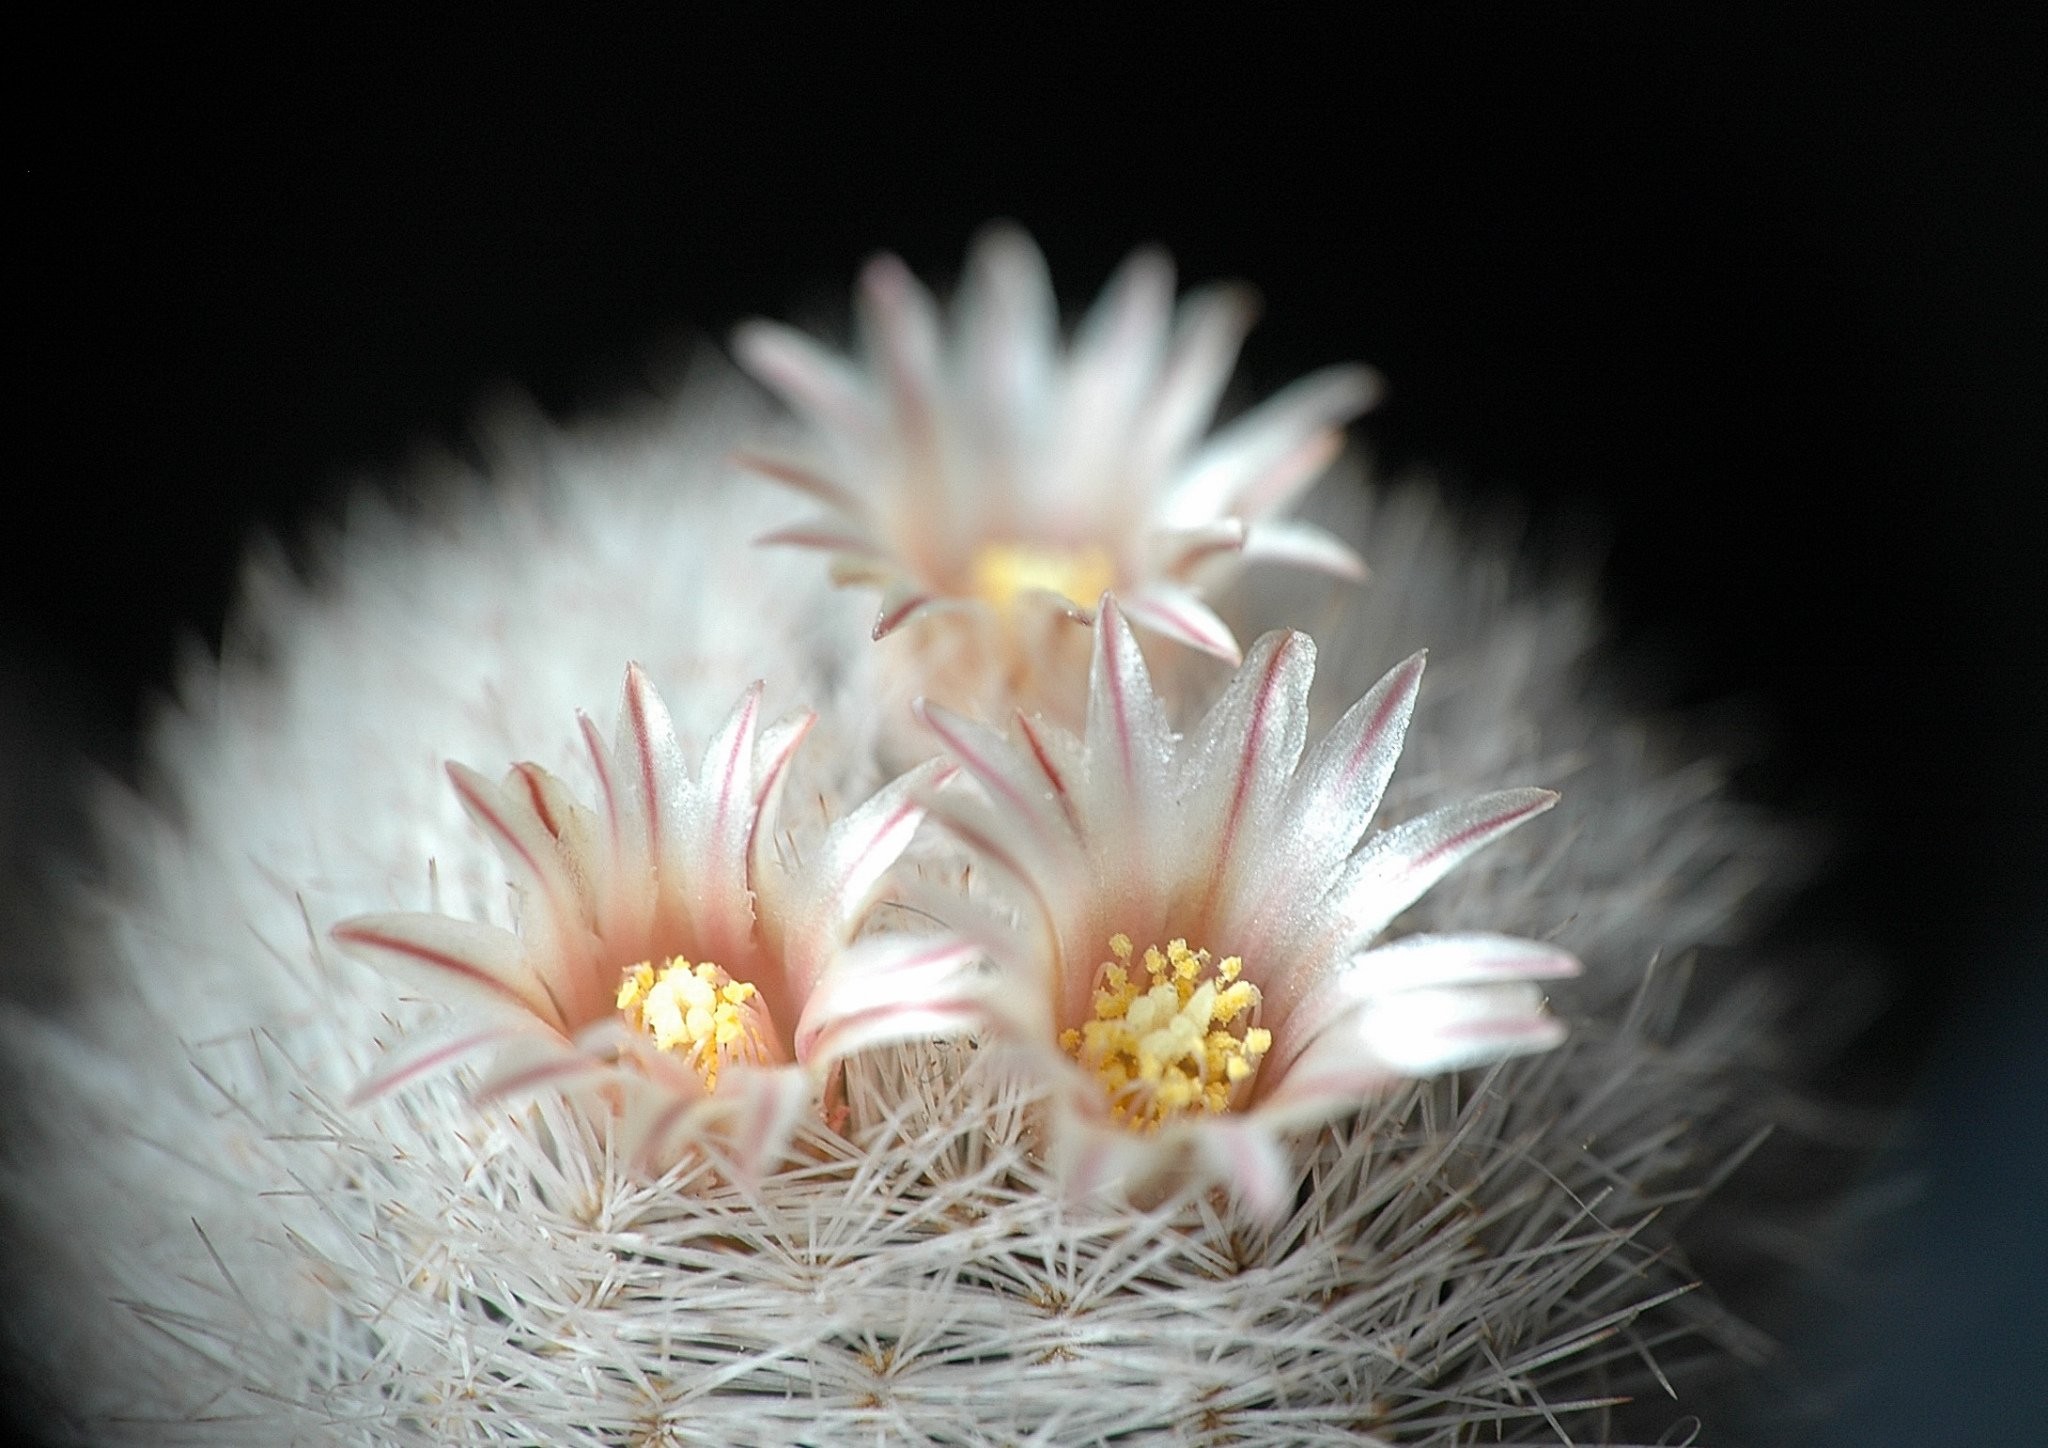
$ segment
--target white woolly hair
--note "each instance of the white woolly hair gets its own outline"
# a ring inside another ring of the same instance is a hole
[[[1262,1225],[1200,1194],[1122,1211],[1067,1203],[1036,1164],[1031,1103],[970,1044],[879,1050],[849,1067],[850,1139],[812,1129],[810,1161],[744,1187],[703,1159],[649,1182],[616,1160],[603,1133],[555,1099],[477,1107],[458,1077],[346,1105],[380,1050],[439,1013],[330,949],[325,927],[362,909],[431,909],[509,924],[502,871],[445,784],[448,758],[494,772],[527,757],[576,781],[574,711],[608,722],[626,660],[644,663],[689,738],[700,742],[751,680],[767,679],[771,706],[820,709],[789,805],[832,812],[878,783],[866,607],[832,595],[815,560],[747,546],[788,514],[782,497],[732,476],[726,453],[764,421],[751,394],[700,375],[672,408],[566,433],[527,422],[495,433],[490,475],[435,482],[422,512],[361,497],[304,580],[271,555],[257,559],[223,659],[192,664],[150,741],[154,796],[101,802],[109,876],[76,905],[72,947],[79,1011],[4,1017],[14,1352],[52,1432],[77,1442],[319,1444],[1273,1444],[1653,1441],[1685,1417],[1690,1372],[1761,1348],[1696,1287],[1684,1255],[1689,1215],[1756,1139],[1770,995],[1738,990],[1678,1031],[1685,948],[1738,939],[1756,887],[1785,855],[1781,831],[1726,801],[1711,767],[1683,764],[1588,694],[1595,616],[1580,585],[1531,590],[1420,491],[1332,504],[1376,572],[1356,595],[1243,591],[1227,611],[1244,636],[1287,622],[1322,638],[1321,701],[1339,707],[1415,646],[1432,646],[1429,680],[1382,823],[1477,789],[1536,782],[1564,790],[1555,825],[1519,832],[1440,885],[1396,929],[1476,925],[1557,939],[1584,958],[1587,976],[1558,997],[1573,1038],[1555,1053],[1409,1087],[1299,1143],[1305,1174],[1289,1213]]]

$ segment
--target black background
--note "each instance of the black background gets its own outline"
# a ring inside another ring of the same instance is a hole
[[[1949,1259],[1878,1314],[1902,1324],[1843,1352],[1899,1365],[1838,1413],[1847,1442],[1970,1441],[1969,1413],[2024,1390],[2043,1330],[1986,1305],[2017,1274],[2042,1174],[2038,1061],[2048,823],[2038,747],[2048,680],[2039,498],[2047,452],[2043,25],[2019,20],[1626,19],[1579,10],[1519,21],[1475,10],[1287,33],[1175,12],[1113,21],[966,10],[744,31],[707,22],[666,35],[420,23],[384,34],[149,33],[26,37],[19,57],[39,98],[16,133],[14,305],[18,414],[4,608],[10,712],[51,717],[117,770],[183,630],[216,640],[244,538],[259,527],[290,538],[359,476],[393,477],[420,446],[460,446],[479,405],[513,385],[561,417],[605,408],[747,314],[780,315],[839,294],[864,256],[885,246],[944,279],[980,222],[1011,215],[1036,233],[1070,302],[1084,300],[1134,242],[1166,243],[1189,278],[1248,277],[1267,301],[1241,374],[1262,390],[1326,360],[1370,360],[1392,388],[1362,433],[1384,474],[1427,464],[1469,495],[1519,498],[1539,535],[1573,538],[1598,519],[1618,634],[1674,662],[1681,706],[1734,699],[1776,742],[1744,784],[1762,799],[1837,819],[1848,843],[1794,928],[1845,939],[1889,970],[1897,1002],[1843,1083],[1918,1104],[1902,1163],[1931,1170],[1929,1204],[1872,1260],[1898,1264],[1938,1239]]]

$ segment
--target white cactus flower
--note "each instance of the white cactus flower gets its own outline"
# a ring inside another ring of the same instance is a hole
[[[1239,640],[1204,599],[1245,561],[1268,560],[1357,577],[1364,571],[1349,544],[1285,514],[1343,448],[1343,426],[1375,401],[1377,378],[1365,367],[1335,366],[1313,374],[1205,437],[1254,309],[1244,288],[1198,290],[1175,307],[1173,266],[1159,251],[1138,251],[1112,280],[1067,349],[1058,342],[1058,312],[1042,255],[1019,229],[992,227],[969,255],[965,282],[948,318],[898,258],[883,255],[866,268],[857,297],[865,351],[858,361],[840,358],[789,326],[755,321],[737,332],[734,348],[742,364],[789,403],[813,433],[810,450],[796,456],[749,452],[742,461],[825,505],[820,517],[770,534],[768,540],[830,552],[837,581],[880,588],[875,638],[920,624],[922,669],[935,677],[957,669],[992,677],[951,690],[969,704],[1057,690],[1064,619],[1088,620],[1100,593],[1112,589],[1135,625],[1235,663]]]
[[[745,1177],[776,1163],[840,1059],[851,1049],[980,1023],[974,992],[946,985],[972,959],[973,947],[950,937],[885,934],[854,943],[886,875],[923,819],[910,795],[929,768],[903,777],[834,823],[800,865],[778,858],[772,817],[789,762],[816,717],[807,711],[763,729],[760,685],[748,689],[690,777],[665,704],[637,665],[627,671],[615,745],[608,749],[586,715],[581,722],[601,806],[593,813],[538,764],[518,764],[499,787],[459,763],[448,768],[457,795],[504,861],[520,900],[520,931],[427,913],[372,914],[340,922],[331,935],[349,953],[455,1006],[453,1021],[387,1057],[357,1095],[376,1095],[483,1053],[493,1060],[480,1092],[485,1099],[543,1089],[568,1090],[624,1117],[618,1144],[635,1160],[659,1162],[678,1145],[715,1134]],[[906,998],[898,980],[916,980],[917,996]]]
[[[1482,933],[1416,935],[1373,947],[1385,927],[1459,861],[1555,803],[1552,792],[1517,788],[1437,810],[1380,834],[1365,836],[1397,760],[1423,670],[1420,654],[1385,676],[1305,755],[1315,645],[1303,633],[1269,632],[1188,737],[1175,736],[1116,601],[1106,597],[1097,616],[1085,736],[1079,739],[1018,715],[1013,740],[934,705],[922,715],[984,793],[934,799],[934,816],[1019,890],[1017,921],[985,924],[982,937],[1018,986],[1005,1015],[1038,1064],[1060,1076],[1052,1140],[1070,1186],[1087,1195],[1114,1181],[1141,1188],[1170,1176],[1217,1177],[1265,1216],[1282,1210],[1298,1177],[1282,1147],[1286,1132],[1346,1114],[1398,1082],[1552,1048],[1565,1037],[1536,984],[1578,972],[1571,955],[1535,942]]]

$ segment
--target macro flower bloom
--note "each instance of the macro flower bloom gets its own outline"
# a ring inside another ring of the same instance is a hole
[[[843,359],[792,328],[758,320],[739,329],[734,348],[741,363],[793,407],[815,436],[808,456],[744,453],[743,462],[824,504],[824,514],[764,539],[830,552],[837,581],[880,588],[876,639],[920,620],[945,665],[921,664],[927,676],[976,663],[998,671],[997,693],[1026,696],[1057,664],[1065,619],[1088,620],[1100,593],[1113,589],[1133,624],[1235,663],[1240,649],[1232,630],[1202,599],[1246,561],[1265,559],[1357,578],[1364,570],[1352,548],[1317,527],[1282,516],[1342,450],[1344,425],[1374,402],[1378,380],[1363,366],[1334,366],[1312,374],[1205,437],[1255,307],[1245,288],[1212,286],[1174,304],[1174,268],[1161,252],[1142,250],[1126,261],[1065,349],[1058,340],[1058,311],[1041,253],[1018,228],[992,227],[970,253],[965,282],[948,318],[900,260],[885,254],[866,267],[857,296],[864,357]]]
[[[1537,942],[1476,933],[1414,935],[1373,948],[1386,925],[1462,859],[1555,803],[1550,791],[1514,788],[1439,809],[1363,840],[1399,754],[1424,665],[1419,653],[1388,673],[1305,755],[1314,644],[1305,634],[1278,630],[1262,637],[1228,687],[1186,738],[1175,736],[1117,603],[1106,596],[1096,623],[1084,738],[1017,716],[1015,740],[932,704],[920,713],[983,793],[934,800],[935,818],[1018,887],[1024,903],[1013,926],[979,929],[999,963],[1029,987],[1008,1003],[1007,1023],[1035,1060],[1060,1078],[1052,1151],[1074,1190],[1086,1195],[1117,1181],[1138,1188],[1176,1174],[1224,1180],[1254,1211],[1277,1212],[1293,1178],[1281,1153],[1281,1133],[1344,1113],[1393,1083],[1551,1048],[1565,1037],[1534,983],[1577,973],[1573,956]]]
[[[815,718],[807,711],[763,729],[760,684],[747,691],[708,746],[695,779],[688,774],[667,708],[638,666],[628,668],[616,741],[608,750],[588,717],[580,719],[601,802],[594,813],[537,764],[516,765],[500,786],[458,763],[447,771],[464,807],[502,856],[520,900],[520,931],[426,913],[364,915],[339,923],[331,935],[349,953],[460,1007],[452,1024],[390,1053],[357,1094],[373,1097],[482,1052],[492,1057],[480,1096],[598,1087],[597,1099],[621,1113],[629,1152],[651,1158],[679,1139],[721,1137],[744,1175],[774,1164],[834,1063],[851,1049],[968,1021],[969,998],[948,993],[946,975],[972,957],[971,947],[950,938],[889,934],[854,941],[887,872],[923,818],[910,793],[932,770],[906,775],[833,824],[802,866],[784,866],[772,837],[776,799],[791,758]]]

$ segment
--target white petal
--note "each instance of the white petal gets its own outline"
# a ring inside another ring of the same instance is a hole
[[[1313,480],[1341,448],[1341,427],[1371,406],[1380,391],[1377,375],[1367,368],[1339,365],[1301,379],[1243,415],[1210,439],[1171,487],[1163,514],[1169,522],[1185,526],[1235,512],[1250,519],[1281,508]]]
[[[1406,991],[1559,979],[1577,974],[1581,965],[1571,954],[1536,941],[1478,932],[1411,936],[1335,963],[1316,973],[1287,1012],[1267,1015],[1267,1023],[1276,1029],[1277,1046],[1261,1069],[1280,1072],[1330,1024],[1347,1017],[1359,1007]]]
[[[833,512],[857,523],[865,523],[868,514],[865,503],[819,470],[797,461],[751,450],[742,450],[733,455],[732,462],[747,471],[779,483],[823,504]]]
[[[1189,295],[1180,304],[1172,340],[1159,384],[1145,414],[1134,449],[1149,466],[1164,466],[1188,450],[1211,421],[1219,398],[1233,368],[1240,347],[1255,318],[1258,306],[1250,289],[1239,286],[1206,287]]]
[[[897,256],[879,255],[862,272],[857,308],[872,356],[880,367],[893,420],[907,453],[906,479],[931,478],[939,450],[938,411],[942,402],[938,310],[930,294]]]
[[[1418,651],[1381,678],[1310,751],[1293,784],[1288,807],[1290,837],[1295,840],[1308,871],[1329,871],[1349,855],[1371,824],[1399,758],[1424,671],[1426,654]]]
[[[975,968],[983,953],[979,945],[957,936],[872,936],[843,951],[825,970],[811,994],[794,1036],[797,1060],[816,1070],[867,1046],[976,1029],[988,1025],[999,1012],[999,983],[989,972]]]
[[[1004,814],[1015,820],[1031,838],[1041,857],[1072,842],[1073,835],[1055,777],[1049,776],[1036,758],[1018,753],[990,728],[921,698],[913,703],[913,715],[936,736],[949,755],[980,783]]]
[[[1190,591],[1172,583],[1156,580],[1122,598],[1124,611],[1134,624],[1236,665],[1242,655],[1228,624]]]
[[[870,442],[876,434],[876,423],[861,375],[846,361],[801,332],[778,323],[755,320],[741,325],[733,335],[733,352],[742,367],[824,431],[844,434],[862,442]]]
[[[935,759],[899,777],[834,824],[816,847],[793,891],[783,924],[785,964],[794,1008],[798,1009],[834,957],[838,955],[872,903],[885,874],[909,844],[925,815],[921,795],[948,766]]]
[[[473,1018],[466,1018],[410,1036],[383,1055],[350,1095],[348,1105],[358,1106],[450,1069],[519,1037],[534,1024],[512,1021],[482,1026]]]
[[[764,686],[757,681],[742,696],[730,716],[708,744],[699,777],[684,796],[684,804],[661,863],[670,888],[681,888],[688,903],[695,948],[712,961],[742,959],[751,939],[753,922],[748,868],[757,813],[755,749]]]
[[[1247,528],[1241,556],[1245,562],[1274,563],[1321,572],[1354,582],[1363,580],[1368,573],[1364,561],[1348,544],[1321,527],[1297,521],[1268,519]]]
[[[1403,1075],[1422,1076],[1487,1064],[1510,1056],[1551,1049],[1565,1038],[1563,1025],[1542,1011],[1542,992],[1534,986],[1515,984],[1483,987],[1422,988],[1375,1000],[1358,1012],[1355,1037],[1364,1050]]]
[[[884,566],[889,560],[887,552],[857,520],[836,516],[828,516],[806,520],[761,534],[753,540],[759,546],[786,546],[850,556],[873,566]]]
[[[1550,808],[1559,797],[1552,791],[1525,788],[1496,792],[1474,800],[1444,807],[1373,837],[1341,875],[1321,908],[1327,911],[1336,954],[1346,954],[1381,931],[1398,914],[1459,863],[1505,833]]]
[[[1163,706],[1153,690],[1143,658],[1115,599],[1104,597],[1096,624],[1085,730],[1086,766],[1084,819],[1110,849],[1135,853],[1146,846],[1171,761],[1173,738]]]
[[[675,832],[688,785],[686,764],[667,708],[640,665],[632,664],[627,669],[612,759],[612,799],[617,815],[619,857],[615,864],[616,877],[622,881],[651,879]]]
[[[1182,748],[1180,786],[1186,843],[1194,870],[1211,881],[1209,896],[1197,908],[1205,914],[1226,899],[1235,868],[1272,870],[1274,863],[1266,848],[1267,836],[1287,801],[1289,785],[1306,741],[1308,695],[1315,668],[1315,646],[1307,634],[1280,630],[1265,634]]]
[[[510,1006],[557,1030],[567,1031],[568,1023],[547,982],[535,971],[519,938],[496,927],[444,916],[414,913],[391,913],[357,916],[334,926],[329,935],[346,953],[398,981],[421,988],[432,999],[462,1003],[497,1013]]]
[[[965,284],[957,307],[961,356],[967,371],[967,390],[979,435],[998,457],[1013,457],[1022,448],[1035,443],[1050,390],[1058,323],[1057,308],[1044,258],[1031,238],[1015,225],[1000,223],[987,228],[970,251]]]

